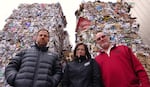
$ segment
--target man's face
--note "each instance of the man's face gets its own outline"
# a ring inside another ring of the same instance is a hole
[[[109,37],[105,34],[102,32],[100,32],[96,34],[96,40],[97,44],[99,44],[103,49],[107,49],[109,47],[110,41]]]
[[[44,31],[40,31],[37,35],[36,39],[36,43],[39,44],[37,45],[41,47],[46,46],[49,40],[49,36],[48,32],[43,30]]]

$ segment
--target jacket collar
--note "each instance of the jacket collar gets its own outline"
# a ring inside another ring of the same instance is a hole
[[[110,44],[109,51],[117,46],[116,44],[112,44],[111,46]],[[105,53],[104,49],[100,49],[100,53]]]
[[[79,62],[80,63],[87,59],[86,56],[81,56],[79,57],[75,57],[75,61]]]
[[[48,50],[49,47],[43,46],[45,47],[39,47],[35,42],[35,45],[34,46],[39,50],[43,52],[49,51]]]

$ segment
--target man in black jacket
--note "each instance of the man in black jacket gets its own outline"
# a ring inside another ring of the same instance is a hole
[[[57,87],[58,84],[61,79],[62,74],[61,65],[60,65],[58,56],[50,53],[48,53],[48,47],[46,47],[49,40],[49,34],[48,30],[44,29],[41,29],[37,32],[35,40],[35,45],[28,49],[26,49],[20,52],[13,58],[12,59],[8,65],[5,70],[5,77],[8,84],[14,87]]]

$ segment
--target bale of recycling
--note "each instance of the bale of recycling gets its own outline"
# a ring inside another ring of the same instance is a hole
[[[101,31],[105,32],[109,34],[110,34],[110,38],[112,43],[115,44],[123,44],[129,46],[138,57],[141,62],[147,71],[150,76],[150,69],[149,62],[147,62],[150,58],[150,47],[144,44],[142,40],[142,39],[138,33],[140,28],[140,24],[135,20],[138,18],[134,17],[131,17],[131,15],[129,13],[132,8],[130,7],[133,7],[126,2],[123,3],[119,2],[114,3],[110,2],[95,1],[93,2],[89,1],[87,2],[81,3],[79,9],[76,10],[75,13],[77,20],[76,35],[76,43],[82,42],[87,44],[89,46],[91,54],[92,54],[93,58],[98,54],[100,48],[95,44],[94,37],[96,33],[96,32]]]
[[[15,9],[13,10],[11,15],[6,19],[6,23],[4,27],[0,32],[0,59],[2,63],[0,63],[0,65],[3,67],[0,67],[0,73],[3,73],[4,71],[5,66],[8,64],[10,59],[19,51],[26,48],[30,48],[30,46],[34,44],[34,40],[33,39],[34,33],[38,31],[39,29],[43,28],[47,29],[50,33],[50,40],[48,44],[50,52],[55,53],[63,57],[63,51],[70,51],[71,46],[70,44],[68,32],[63,29],[67,26],[67,22],[62,10],[60,3],[54,3],[50,4],[42,3],[34,3],[32,4],[20,4],[17,9]],[[5,82],[4,81],[4,79],[3,75],[0,74],[0,78],[2,78],[1,83]]]

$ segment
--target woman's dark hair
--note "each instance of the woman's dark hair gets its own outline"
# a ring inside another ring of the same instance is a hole
[[[85,49],[85,56],[89,59],[91,59],[91,57],[90,53],[88,49],[88,46],[86,44],[82,43],[78,43],[75,47],[74,52],[74,58],[77,58],[76,54],[77,48],[81,45],[83,45]]]

